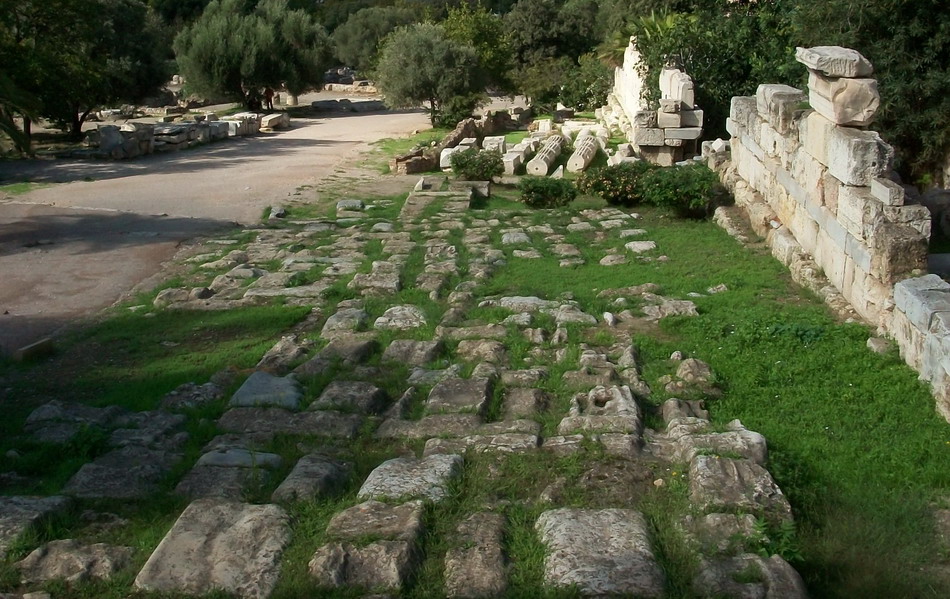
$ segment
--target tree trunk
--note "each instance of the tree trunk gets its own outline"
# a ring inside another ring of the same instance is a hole
[[[93,109],[90,107],[80,114],[78,106],[72,113],[74,115],[70,130],[69,137],[74,140],[79,140],[83,138],[82,127],[86,119]]]

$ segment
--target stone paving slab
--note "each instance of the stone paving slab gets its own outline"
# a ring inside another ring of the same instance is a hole
[[[436,503],[446,498],[449,483],[461,473],[462,459],[460,455],[433,455],[421,459],[409,458],[395,458],[384,462],[370,473],[357,494],[360,499],[394,499],[420,497]]]
[[[231,408],[218,421],[219,428],[225,432],[244,433],[281,433],[303,435],[314,435],[338,438],[354,438],[362,425],[363,417],[355,414],[348,414],[326,411],[308,411],[295,413],[279,408]]]
[[[284,377],[278,377],[262,371],[258,371],[251,374],[234,394],[229,402],[229,407],[279,407],[291,410],[298,410],[300,401],[303,395],[297,382],[292,376]]]
[[[85,544],[74,539],[64,539],[47,543],[34,550],[25,558],[13,565],[19,570],[22,584],[34,584],[57,580],[62,580],[68,583],[78,583],[93,579],[108,580],[130,563],[134,551],[132,547],[111,546],[104,543]]]
[[[130,446],[111,451],[86,464],[68,481],[63,490],[65,494],[87,499],[134,499],[146,497],[158,491],[161,481],[182,458],[182,454],[134,446]]]
[[[292,470],[274,492],[272,496],[272,501],[295,501],[308,500],[332,494],[341,489],[350,474],[350,466],[334,459],[317,453],[302,456]]]
[[[4,560],[11,545],[23,534],[46,518],[68,510],[72,504],[72,500],[68,497],[62,496],[41,497],[37,496],[0,496],[0,560]]]
[[[634,510],[616,509],[592,510],[564,508],[545,512],[539,517],[536,526],[542,541],[548,549],[544,565],[545,585],[556,587],[575,587],[582,596],[597,597],[626,594],[638,597],[660,598],[666,589],[664,575],[654,556],[648,532],[649,528],[642,514]]]
[[[476,513],[461,522],[456,531],[456,540],[458,546],[447,551],[445,562],[445,589],[447,597],[472,599],[477,598],[503,596],[507,588],[507,568],[503,545],[505,519],[503,515],[495,513]]]
[[[290,520],[284,509],[274,505],[252,505],[230,501],[199,499],[188,506],[149,558],[133,583],[139,589],[199,595],[219,589],[245,599],[266,599],[274,590],[280,571],[280,559],[291,538]]]

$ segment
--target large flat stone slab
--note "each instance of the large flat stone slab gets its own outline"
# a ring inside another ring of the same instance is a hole
[[[351,469],[346,465],[336,460],[318,453],[302,456],[290,473],[274,492],[272,496],[272,501],[292,501],[313,499],[318,497],[332,494],[342,487],[349,475]]]
[[[397,458],[386,461],[372,471],[358,492],[358,497],[362,499],[392,499],[423,498],[433,502],[439,502],[447,496],[449,483],[460,474],[463,459],[458,455],[433,455],[421,459],[409,458]]]
[[[65,494],[88,499],[110,498],[115,499],[131,499],[145,497],[158,491],[160,482],[182,458],[181,454],[135,446],[128,446],[108,452],[95,460],[82,466],[78,472],[69,480],[63,490]]]
[[[394,340],[387,348],[382,355],[382,360],[417,366],[423,366],[435,360],[444,350],[444,346],[441,341]]]
[[[234,408],[224,413],[217,423],[224,432],[245,433],[280,433],[302,435],[314,435],[338,438],[353,438],[358,432],[364,419],[359,415],[325,411],[308,411],[296,413],[279,408]]]
[[[545,585],[556,587],[575,587],[581,595],[597,597],[626,594],[638,597],[662,597],[664,593],[664,575],[654,556],[648,534],[648,526],[640,511],[617,509],[590,510],[565,508],[544,512],[535,524],[542,541],[549,550],[544,562]]]
[[[393,505],[373,500],[369,500],[340,512],[331,519],[327,528],[327,534],[332,538],[340,540],[357,541],[367,538],[415,542],[422,533],[424,504],[420,499],[399,505]]]
[[[25,584],[40,583],[55,580],[62,580],[69,583],[83,582],[93,578],[107,580],[129,564],[134,550],[130,547],[112,546],[102,543],[87,545],[75,539],[66,539],[49,542],[34,550],[25,558],[14,565],[20,571],[21,581]]]
[[[8,496],[0,498],[0,561],[5,558],[10,547],[18,537],[40,522],[44,519],[67,510],[72,504],[72,500],[64,496],[41,497],[37,496]]]
[[[406,541],[377,541],[364,546],[359,546],[353,543],[332,543],[319,548],[308,565],[308,571],[318,585],[324,587],[358,587],[377,590],[400,590],[412,572],[417,562],[416,552],[413,544]]]
[[[385,404],[387,397],[385,392],[371,383],[359,381],[332,381],[324,390],[320,397],[307,409],[314,410],[339,410],[367,414],[373,414],[379,412]]]
[[[470,379],[450,378],[439,382],[430,392],[426,406],[427,414],[452,413],[472,413],[482,415],[487,408],[492,392],[491,380],[487,378],[474,378]]]
[[[236,502],[201,498],[188,506],[153,553],[135,579],[134,586],[140,589],[199,595],[219,589],[246,599],[263,599],[269,596],[276,585],[280,569],[279,561],[291,538],[289,516],[277,505],[252,505]]]
[[[503,543],[505,521],[503,514],[483,512],[474,514],[461,522],[457,529],[456,546],[447,552],[445,560],[445,591],[448,598],[474,598],[502,596],[507,589],[507,574]]]
[[[232,397],[229,403],[229,407],[279,407],[291,410],[298,409],[300,401],[303,395],[297,382],[292,376],[278,377],[262,371],[257,371],[250,375]]]
[[[701,510],[733,512],[740,511],[766,515],[776,520],[792,520],[790,504],[768,471],[751,460],[724,458],[718,456],[698,455],[690,462],[689,471],[690,498]]]

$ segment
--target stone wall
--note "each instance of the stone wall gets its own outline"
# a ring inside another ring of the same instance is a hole
[[[703,112],[695,104],[693,81],[687,74],[677,69],[663,69],[659,77],[660,99],[658,110],[653,110],[643,98],[645,84],[640,55],[636,46],[636,38],[631,37],[625,53],[623,65],[615,70],[614,88],[608,98],[608,104],[600,110],[600,117],[609,128],[620,130],[632,145],[637,156],[661,166],[670,166],[696,153],[696,141],[702,136]]]
[[[774,255],[795,273],[813,262],[860,316],[897,340],[904,358],[934,385],[940,411],[950,421],[950,286],[934,275],[925,276],[932,215],[924,206],[905,203],[905,189],[890,178],[894,150],[875,132],[867,129],[879,104],[876,82],[870,78],[872,66],[856,51],[835,47],[798,48],[797,59],[809,68],[808,94],[785,85],[760,85],[755,97],[733,97],[727,128],[731,136],[731,161],[716,160],[722,177],[749,218],[754,231],[767,239]]]
[[[131,122],[120,125],[101,125],[95,130],[88,133],[85,142],[89,149],[72,152],[71,157],[79,157],[118,160],[134,158],[156,152],[166,152],[175,151],[232,137],[252,135],[264,130],[282,129],[290,127],[290,119],[287,113],[262,114],[246,112],[232,115],[219,120],[215,114],[204,115],[194,121],[156,124]]]

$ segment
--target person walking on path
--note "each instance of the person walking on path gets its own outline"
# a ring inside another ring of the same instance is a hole
[[[275,93],[273,89],[269,86],[264,89],[263,95],[265,102],[265,109],[273,111],[274,109],[273,101]]]

